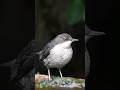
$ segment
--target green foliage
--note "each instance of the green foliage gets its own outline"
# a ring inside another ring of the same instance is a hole
[[[84,6],[85,2],[84,4],[85,0],[70,0],[69,3],[69,5],[67,9],[66,14],[68,22],[68,24],[72,25],[80,21],[80,20],[84,21],[85,19],[85,4]]]

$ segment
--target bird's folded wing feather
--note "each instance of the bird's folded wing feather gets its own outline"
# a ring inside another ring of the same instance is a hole
[[[47,67],[45,65],[44,59],[46,59],[50,53],[50,51],[53,47],[54,46],[50,43],[48,43],[41,51],[36,53],[39,57],[39,61],[35,61],[37,65],[36,66],[36,71],[40,73],[45,73],[47,69]]]
[[[16,64],[22,64],[20,65],[25,64],[23,63],[27,60],[26,59],[31,57],[35,55],[35,53],[39,51],[39,49],[37,45],[37,42],[34,40],[33,40],[29,43],[28,44],[19,54],[16,59],[17,59],[16,62]]]
[[[54,47],[54,43],[53,45],[51,42],[49,43],[44,47],[42,51],[39,52],[40,58],[39,56],[40,61],[42,61],[46,58],[48,58],[46,57],[50,54],[50,50]]]
[[[21,78],[33,69],[31,68],[34,68],[35,64],[34,62],[36,58],[37,59],[39,60],[40,59],[35,57],[37,57],[35,53],[36,52],[39,50],[38,48],[35,40],[34,40],[30,42],[20,53],[16,59],[15,65],[17,66],[14,68],[17,68],[17,75],[13,78],[18,79],[20,79]]]

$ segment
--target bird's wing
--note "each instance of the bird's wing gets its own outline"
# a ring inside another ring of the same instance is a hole
[[[38,59],[38,60],[40,59],[35,57],[37,57],[35,53],[39,50],[37,46],[37,44],[35,40],[34,40],[30,42],[20,53],[16,59],[15,66],[16,64],[17,71],[17,75],[13,78],[16,80],[20,79],[21,78],[25,76],[23,75],[25,75],[31,71],[34,67],[35,66],[35,62],[34,61]]]
[[[17,59],[16,62],[16,64],[22,65],[22,63],[23,65],[26,60],[28,58],[32,56],[34,56],[35,53],[39,51],[39,49],[37,45],[37,42],[34,40],[33,40],[29,43],[28,44],[19,54],[16,59]]]
[[[54,47],[54,43],[52,43],[52,40],[51,42],[47,44],[39,54],[40,55],[39,60],[42,61],[46,58],[48,58],[46,57],[50,54],[50,50]]]
[[[36,67],[36,71],[41,73],[45,73],[47,69],[46,65],[45,67],[44,59],[48,57],[50,53],[50,51],[54,45],[52,43],[48,43],[41,51],[36,53],[38,55],[39,59],[39,61],[36,61],[35,59],[36,65],[37,63]]]

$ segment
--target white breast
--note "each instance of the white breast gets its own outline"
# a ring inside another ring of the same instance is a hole
[[[47,66],[51,68],[61,68],[65,66],[71,59],[72,57],[73,51],[71,46],[67,47],[66,46],[68,45],[65,45],[69,43],[69,42],[65,44],[60,45],[62,44],[60,44],[56,45],[52,50],[51,48],[50,54],[47,59],[44,60],[44,61],[46,65]]]

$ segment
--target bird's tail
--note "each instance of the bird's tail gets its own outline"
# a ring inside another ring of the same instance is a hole
[[[10,75],[10,80],[11,80],[15,77],[17,73],[17,69],[15,64],[16,60],[17,59],[15,59],[11,61],[6,63],[0,64],[0,67],[9,67],[10,69],[11,77]]]
[[[14,64],[16,60],[12,60],[12,61],[6,63],[0,64],[0,66],[5,67],[10,67]]]

